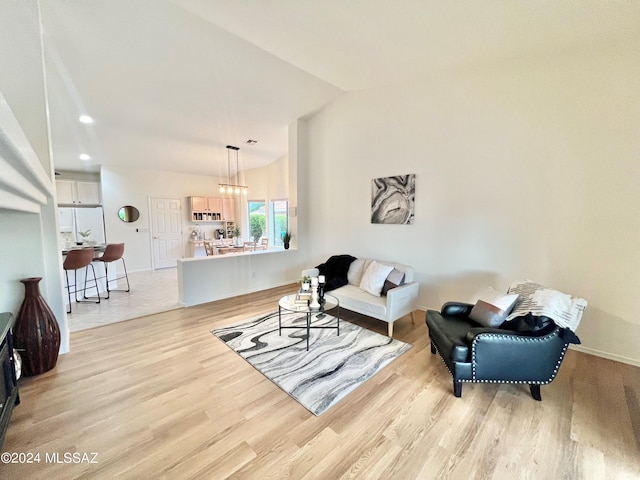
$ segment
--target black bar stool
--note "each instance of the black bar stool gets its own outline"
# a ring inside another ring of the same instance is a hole
[[[93,258],[93,261],[103,262],[105,269],[106,287],[107,295],[105,299],[110,299],[110,292],[115,291],[119,291],[130,292],[130,286],[125,261],[123,257],[125,243],[119,243],[117,244],[108,244],[105,249],[104,253],[101,257]],[[109,280],[108,275],[108,264],[117,260],[122,260],[124,271],[124,276]],[[120,279],[126,278],[127,283],[127,287],[125,290],[121,289],[110,289],[109,282]]]
[[[86,301],[79,300],[77,294],[79,290],[77,286],[77,270],[84,268],[85,270],[85,278],[83,290],[83,298],[87,299],[86,292],[86,288],[88,273],[88,267],[91,267],[93,274],[93,279],[98,297],[96,303],[100,303],[100,299],[95,269],[91,263],[93,260],[93,249],[87,249],[69,250],[63,263],[63,269],[65,270],[66,286],[68,293],[68,297],[69,305],[67,313],[71,313],[71,287],[74,287],[74,291],[75,301],[81,303]],[[74,284],[70,284],[68,273],[71,269],[74,271]]]

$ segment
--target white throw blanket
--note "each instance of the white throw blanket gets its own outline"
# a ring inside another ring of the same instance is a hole
[[[579,325],[583,313],[587,306],[586,300],[554,290],[528,280],[520,280],[512,283],[508,290],[508,294],[517,293],[519,297],[513,310],[505,321],[529,314],[536,316],[545,316],[551,319],[561,328],[568,328],[575,332]]]

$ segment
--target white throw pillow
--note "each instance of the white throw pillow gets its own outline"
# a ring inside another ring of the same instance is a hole
[[[381,296],[381,291],[387,277],[394,267],[378,263],[376,261],[372,261],[366,269],[359,286],[359,288],[375,296]]]
[[[355,259],[351,264],[349,268],[347,276],[349,284],[357,286],[360,284],[365,267],[365,259]]]
[[[486,327],[498,328],[502,325],[515,305],[518,298],[518,294],[504,294],[489,287],[480,292],[477,296],[477,302],[469,314],[469,318]]]

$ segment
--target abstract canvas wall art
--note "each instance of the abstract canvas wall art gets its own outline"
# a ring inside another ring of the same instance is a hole
[[[414,224],[415,184],[415,174],[404,175],[378,178],[372,180],[371,223],[384,224]]]

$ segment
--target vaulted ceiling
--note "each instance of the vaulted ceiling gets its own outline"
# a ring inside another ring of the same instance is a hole
[[[346,91],[406,83],[447,69],[581,48],[638,36],[640,2],[582,0],[573,2],[541,1],[534,2],[417,0],[133,0],[39,0],[54,159],[57,170],[97,171],[100,165],[128,166],[226,176],[226,144],[240,146],[241,168],[252,168],[265,165],[287,154],[287,126],[296,119],[310,115]],[[80,114],[92,115],[94,123],[86,126],[77,121]],[[259,140],[255,147],[243,144],[247,139]],[[91,155],[91,160],[79,161],[80,153]]]

